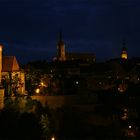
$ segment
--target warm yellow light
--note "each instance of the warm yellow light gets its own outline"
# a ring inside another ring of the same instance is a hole
[[[53,138],[52,136],[51,140],[55,140],[54,136]]]
[[[0,51],[2,51],[2,47],[3,48],[1,44],[0,46]]]
[[[122,59],[127,59],[127,53],[125,52],[123,52],[121,56]]]
[[[38,88],[34,91],[38,94],[40,91],[40,89]]]
[[[41,82],[41,85],[44,86],[44,84],[45,83]]]

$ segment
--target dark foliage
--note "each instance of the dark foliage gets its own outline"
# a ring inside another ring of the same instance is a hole
[[[42,139],[42,135],[41,126],[39,124],[37,119],[34,114],[30,113],[31,114],[27,113],[19,114],[19,112],[15,112],[14,110],[11,110],[5,109],[1,111],[0,116],[0,133],[1,131],[0,139],[9,140],[33,140],[40,140]]]

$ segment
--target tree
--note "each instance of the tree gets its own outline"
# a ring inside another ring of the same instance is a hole
[[[42,113],[40,122],[43,132],[43,136],[45,140],[49,139],[50,137],[50,124],[47,114],[43,114]]]

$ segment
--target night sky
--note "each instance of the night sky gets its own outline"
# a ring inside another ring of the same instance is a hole
[[[123,39],[127,40],[128,57],[130,58],[140,56],[140,0],[0,0],[0,42],[4,44],[3,51],[4,55],[15,55],[20,63],[26,63],[31,61],[40,59],[50,61],[56,54],[56,46],[58,39],[59,34],[59,30],[62,29],[63,33],[63,38],[65,42],[67,52],[92,52],[96,54],[97,61],[104,61],[113,58],[120,57],[121,50],[122,46],[121,43]]]

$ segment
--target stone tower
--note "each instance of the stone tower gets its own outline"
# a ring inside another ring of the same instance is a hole
[[[3,46],[4,45],[0,44],[0,85],[1,83],[2,71],[2,52]]]
[[[124,40],[123,39],[123,44],[121,45],[123,45],[122,49],[121,58],[123,59],[127,59],[128,58],[126,45],[126,41]]]
[[[65,44],[62,38],[62,31],[60,31],[59,36],[59,40],[57,46],[57,60],[61,61],[65,61],[66,60],[65,51]]]
[[[4,45],[0,44],[0,110],[3,109],[4,105],[4,90],[1,84],[2,74],[2,50],[3,46]]]

